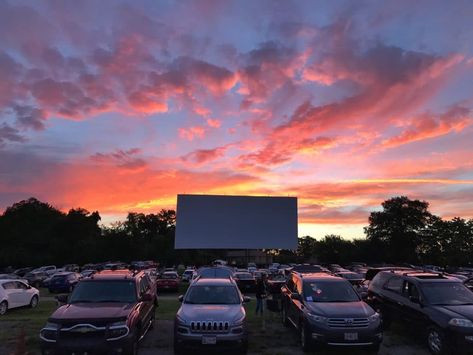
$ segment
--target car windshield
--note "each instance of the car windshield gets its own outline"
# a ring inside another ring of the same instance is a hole
[[[80,282],[75,288],[71,296],[70,303],[79,303],[83,302],[90,303],[111,302],[130,303],[136,302],[137,299],[134,281],[127,280],[119,281],[112,280],[110,281],[94,281]]]
[[[356,302],[360,300],[358,295],[353,288],[351,284],[348,283],[348,281],[338,282],[331,281],[329,282],[308,282],[304,283],[304,297],[306,301],[313,302]]]
[[[208,286],[192,286],[189,290],[186,296],[184,303],[191,304],[240,304],[240,299],[236,287],[232,286],[226,286],[210,285]]]
[[[466,305],[473,304],[473,293],[466,287],[462,283],[458,282],[445,282],[433,283],[428,283],[422,284],[422,289],[427,302],[432,305]]]

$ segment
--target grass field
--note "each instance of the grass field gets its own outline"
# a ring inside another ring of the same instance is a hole
[[[48,318],[56,308],[56,302],[48,299],[54,296],[44,293],[43,296],[49,300],[42,300],[36,309],[24,308],[11,310],[5,315],[0,318],[0,354],[13,354],[17,348],[19,354],[25,354],[34,355],[39,354],[39,332]],[[245,307],[247,311],[247,317],[249,328],[249,353],[267,355],[300,354],[298,335],[293,328],[284,328],[281,323],[280,314],[266,311],[264,317],[254,315],[256,303],[253,298]],[[401,351],[402,354],[421,354],[418,349],[423,347],[421,339],[413,339],[403,327],[393,324],[393,329],[386,333],[384,344],[387,351],[381,353],[388,354],[399,354],[391,350],[405,345],[409,351],[410,344],[415,345],[416,350],[412,352]],[[173,321],[180,304],[175,294],[160,300],[156,315],[157,321]],[[157,341],[160,347],[170,348],[172,341],[168,338],[166,343],[161,344],[161,340]],[[348,354],[355,354],[352,350]]]

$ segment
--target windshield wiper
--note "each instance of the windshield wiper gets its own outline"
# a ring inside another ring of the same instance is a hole
[[[99,300],[95,302],[99,303],[127,303],[127,302],[120,300]]]
[[[94,301],[88,300],[75,300],[70,302],[71,304],[78,303],[94,303]]]

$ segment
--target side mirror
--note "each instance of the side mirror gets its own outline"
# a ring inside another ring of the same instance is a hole
[[[63,305],[68,303],[68,301],[69,295],[67,294],[61,294],[57,296],[56,295],[56,299],[59,305]]]
[[[184,299],[184,296],[183,295],[179,295],[178,298],[179,302],[181,302],[182,303]]]
[[[409,299],[412,303],[421,304],[419,297],[415,296],[410,296]]]
[[[150,302],[154,300],[154,299],[153,295],[149,293],[146,293],[142,295],[141,300],[143,302]]]
[[[244,296],[243,299],[243,303],[247,303],[251,301],[251,297],[248,296]]]
[[[295,292],[291,294],[291,299],[295,300],[302,301],[302,299],[301,295]]]

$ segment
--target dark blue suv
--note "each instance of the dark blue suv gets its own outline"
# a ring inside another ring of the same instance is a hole
[[[58,273],[53,276],[50,281],[48,288],[50,293],[71,292],[74,288],[81,278],[81,275],[75,272],[61,272],[63,273]]]

